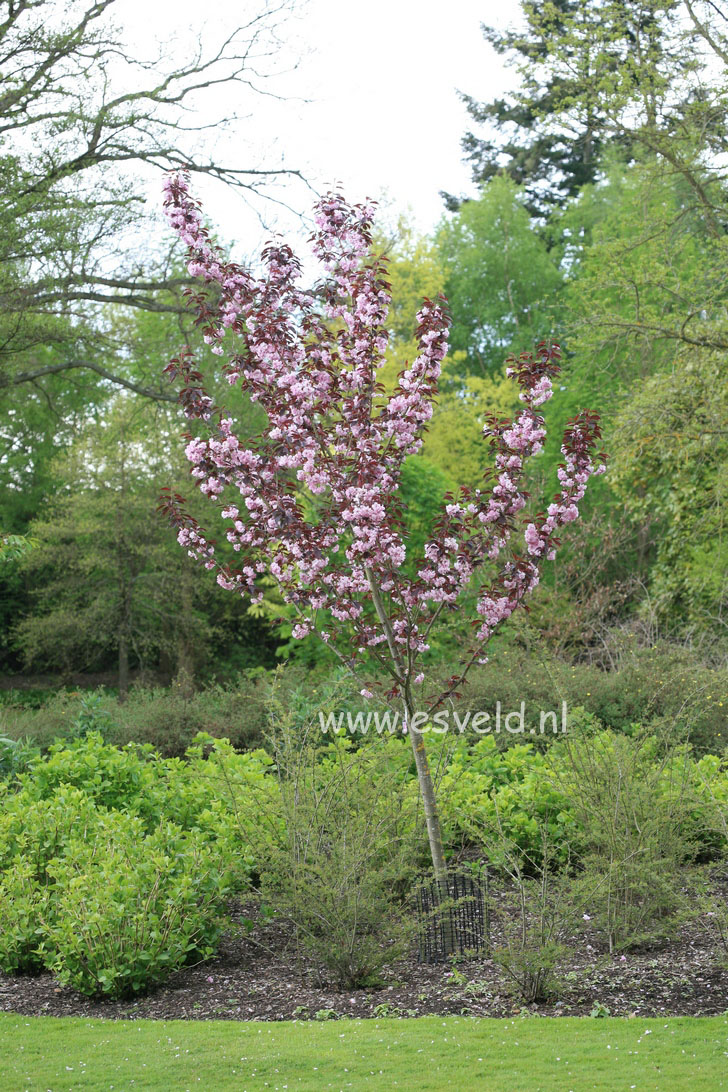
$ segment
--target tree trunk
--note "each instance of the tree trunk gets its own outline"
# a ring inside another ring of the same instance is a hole
[[[405,705],[409,735],[414,756],[420,793],[422,800],[435,879],[439,889],[440,902],[443,909],[441,921],[444,954],[449,955],[455,951],[455,937],[453,927],[453,918],[449,908],[450,895],[447,866],[445,858],[438,807],[423,733],[412,730],[411,726],[414,714],[411,702],[407,701]]]
[[[405,689],[404,710],[414,757],[420,793],[422,799],[431,856],[435,878],[439,888],[441,902],[446,902],[449,898],[448,873],[444,852],[438,807],[423,734],[411,729],[416,710],[409,691],[409,681],[375,577],[370,568],[366,570],[376,612],[385,634],[394,665]],[[446,911],[443,920],[443,936],[445,953],[450,954],[454,949],[454,939],[452,931],[452,915]]]
[[[408,731],[414,756],[420,792],[422,800],[434,873],[437,880],[447,879],[447,868],[444,853],[438,807],[423,734],[412,730],[410,726],[414,715],[414,710],[406,704],[405,707],[408,725]]]

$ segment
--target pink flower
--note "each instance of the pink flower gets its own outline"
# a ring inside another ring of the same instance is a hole
[[[162,506],[188,555],[214,573],[220,586],[260,603],[269,578],[286,607],[295,613],[294,640],[316,631],[353,670],[366,657],[400,660],[417,686],[425,681],[417,660],[429,650],[429,629],[474,585],[479,619],[460,674],[449,680],[442,700],[456,691],[472,662],[487,663],[486,645],[494,633],[538,586],[542,562],[555,556],[561,530],[576,519],[590,477],[603,471],[596,415],[582,412],[566,427],[558,476],[561,490],[544,516],[524,517],[526,460],[543,450],[547,429],[536,409],[551,396],[559,358],[558,347],[544,345],[509,362],[508,373],[519,387],[523,407],[512,422],[490,419],[484,429],[494,462],[481,489],[449,497],[421,557],[410,557],[402,519],[400,485],[405,460],[420,450],[437,395],[442,362],[448,350],[449,321],[445,299],[425,300],[417,314],[416,355],[404,370],[389,398],[373,397],[388,344],[389,293],[384,262],[371,251],[372,205],[349,205],[339,193],[326,193],[315,206],[313,249],[325,272],[323,290],[314,294],[300,286],[301,264],[285,242],[267,245],[258,276],[226,259],[210,238],[184,172],[164,177],[165,208],[169,223],[187,247],[188,271],[213,288],[197,311],[203,339],[217,357],[230,357],[220,368],[227,383],[238,386],[267,418],[266,433],[250,440],[214,402],[190,349],[182,350],[166,370],[181,385],[180,402],[187,417],[197,423],[185,448],[193,482],[224,518],[223,533],[233,561],[229,562],[175,494],[166,494]],[[488,560],[496,576],[484,578]]]

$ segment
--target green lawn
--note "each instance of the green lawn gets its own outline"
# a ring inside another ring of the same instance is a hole
[[[513,1092],[583,1092],[587,1090],[709,1090],[728,1089],[728,1017],[655,1019],[514,1018],[510,1020],[430,1017],[414,1020],[347,1020],[318,1023],[169,1022],[39,1018],[2,1014],[0,1018],[0,1088],[1,1092],[95,1090],[164,1092],[199,1088],[208,1092],[258,1090],[390,1089]]]

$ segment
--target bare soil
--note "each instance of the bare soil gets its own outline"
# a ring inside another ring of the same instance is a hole
[[[511,988],[503,972],[490,958],[424,966],[414,954],[385,968],[380,987],[343,991],[322,983],[317,969],[298,957],[291,928],[281,922],[256,920],[254,907],[236,907],[232,920],[254,922],[252,929],[235,928],[225,938],[217,956],[206,963],[183,969],[150,995],[119,1001],[88,999],[67,988],[60,988],[49,972],[36,977],[13,977],[0,974],[0,1010],[27,1015],[78,1016],[100,1018],[279,1020],[318,1018],[443,1015],[506,1016],[527,1010]],[[728,1013],[728,973],[725,955],[708,915],[687,924],[674,939],[650,949],[609,956],[588,933],[573,938],[569,956],[560,970],[559,988],[551,1001],[526,1007],[538,1015],[589,1015],[597,1003],[615,1016],[712,1015]]]

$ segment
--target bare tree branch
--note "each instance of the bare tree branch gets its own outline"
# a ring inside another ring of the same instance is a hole
[[[189,282],[178,251],[164,257],[162,246],[150,246],[147,215],[134,172],[148,167],[161,171],[182,167],[216,179],[241,191],[257,214],[262,201],[292,208],[279,192],[282,183],[308,184],[299,170],[285,165],[275,168],[259,162],[219,162],[200,143],[217,127],[240,120],[242,96],[278,96],[266,82],[280,70],[280,29],[298,0],[248,0],[239,16],[237,26],[218,35],[216,43],[195,42],[178,63],[170,59],[169,43],[160,44],[156,56],[134,56],[109,21],[118,0],[0,0],[0,138],[6,140],[0,151],[0,366],[9,378],[0,381],[0,388],[38,381],[39,377],[85,366],[134,392],[157,398],[162,397],[141,384],[80,360],[97,341],[112,309],[121,306],[161,314],[186,314],[181,291]],[[27,355],[35,346],[67,353],[70,343],[79,359],[37,370]],[[199,114],[204,96],[230,87],[224,117]]]
[[[0,374],[0,389],[31,383],[35,384],[38,379],[48,375],[58,374],[77,369],[84,369],[94,372],[116,385],[155,401],[176,403],[178,399],[176,393],[168,391],[153,389],[113,373],[92,361],[68,361],[58,364],[43,366],[27,372],[23,372],[6,375]]]

